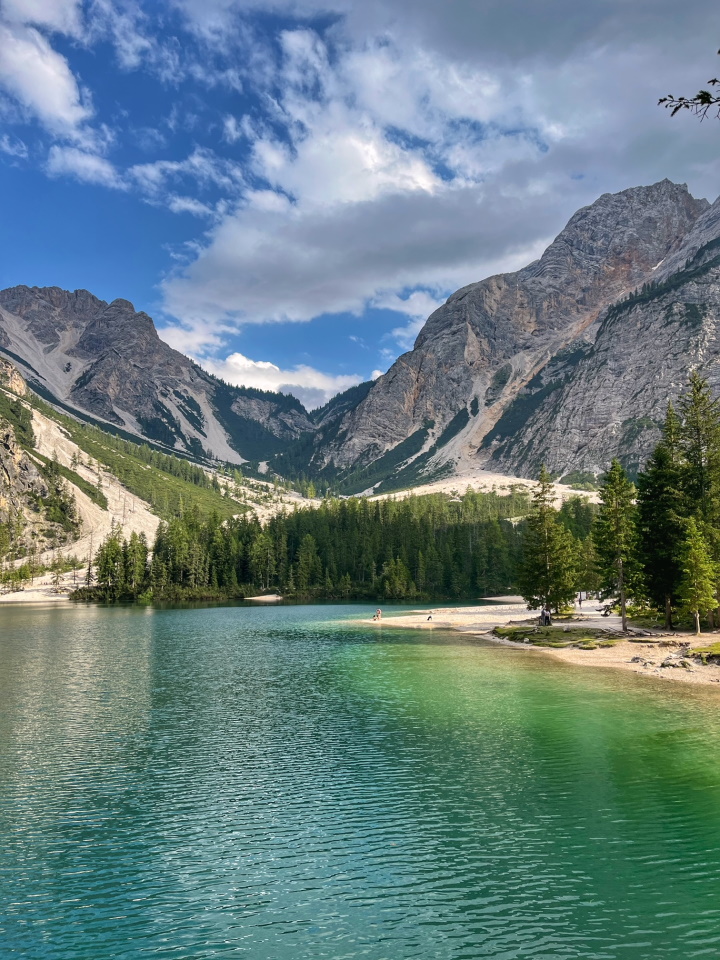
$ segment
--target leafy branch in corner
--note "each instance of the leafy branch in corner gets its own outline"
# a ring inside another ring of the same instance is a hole
[[[709,90],[700,90],[694,97],[690,98],[682,96],[676,98],[671,94],[659,99],[658,103],[671,111],[671,116],[675,116],[680,110],[689,110],[702,120],[706,118],[710,110],[714,108],[716,112],[716,117],[720,118],[720,97]],[[720,79],[714,78],[708,81],[708,87],[719,87]]]

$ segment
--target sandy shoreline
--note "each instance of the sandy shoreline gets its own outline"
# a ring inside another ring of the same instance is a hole
[[[378,622],[369,617],[358,622],[375,627],[435,630],[449,630],[480,637],[494,643],[524,650],[532,655],[553,657],[568,663],[581,666],[621,669],[642,675],[676,682],[720,687],[720,665],[693,662],[691,668],[659,666],[667,657],[674,655],[684,643],[699,646],[717,639],[717,635],[704,635],[698,638],[691,634],[678,632],[641,631],[649,636],[638,636],[631,640],[623,639],[612,646],[593,649],[543,647],[509,641],[491,633],[497,627],[527,625],[529,633],[537,622],[537,616],[524,605],[520,598],[508,597],[484,606],[459,608],[439,607],[415,613],[385,617]],[[585,629],[601,630],[620,635],[620,619],[615,615],[603,617],[593,604],[586,603],[581,611],[577,610],[577,618],[568,623],[568,639],[572,639],[572,632]],[[640,658],[640,662],[632,662],[634,658]]]
[[[553,657],[567,663],[581,666],[620,669],[642,675],[676,682],[720,687],[720,664],[703,664],[693,661],[691,668],[659,666],[667,657],[675,654],[683,643],[699,646],[717,639],[717,634],[705,634],[700,638],[681,632],[642,631],[650,635],[620,640],[614,646],[592,649],[543,647],[511,641],[493,634],[495,627],[526,626],[530,633],[538,618],[516,597],[493,598],[492,604],[472,607],[438,607],[417,612],[384,617],[376,622],[369,616],[356,622],[378,628],[394,628],[432,630],[448,630],[479,637],[496,644],[522,649],[532,655]],[[75,587],[72,573],[64,574],[60,584],[52,584],[53,575],[48,573],[38,578],[23,590],[0,594],[0,603],[47,604],[68,603],[68,595]],[[620,635],[620,622],[617,616],[602,617],[595,605],[586,603],[575,619],[567,624],[570,640],[573,631],[600,630]],[[259,602],[278,602],[281,597],[265,595],[249,599]],[[75,576],[81,582],[82,572]]]

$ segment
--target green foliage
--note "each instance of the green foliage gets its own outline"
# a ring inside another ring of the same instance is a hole
[[[638,557],[648,598],[660,609],[664,610],[665,624],[668,628],[672,626],[672,607],[676,603],[680,571],[677,545],[682,541],[684,534],[683,517],[687,511],[682,491],[683,480],[681,471],[679,440],[680,424],[673,407],[669,404],[663,431],[663,437],[642,472],[638,476],[637,516],[638,530]]]
[[[309,415],[314,423],[319,423],[328,417],[333,417],[348,410],[353,409],[368,395],[375,382],[371,380],[363,382],[352,387],[335,396],[323,406],[311,411]]]
[[[619,638],[605,631],[596,629],[589,629],[583,626],[575,628],[565,628],[561,626],[542,627],[536,624],[530,624],[523,626],[515,627],[499,627],[494,629],[493,633],[502,638],[518,643],[526,642],[535,646],[556,648],[577,647],[584,649],[593,649],[603,646],[611,646],[618,642]]]
[[[46,497],[34,496],[37,508],[42,511],[46,520],[50,523],[58,523],[66,533],[74,533],[79,529],[80,523],[77,514],[77,509],[74,497],[68,488],[63,478],[62,470],[56,458],[47,461],[41,466],[40,471],[47,483],[48,493]]]
[[[512,364],[506,363],[496,371],[492,378],[491,382],[485,393],[484,399],[486,406],[492,406],[500,397],[505,387],[510,380],[512,375]]]
[[[715,588],[717,577],[717,569],[711,558],[709,550],[694,519],[687,520],[686,537],[681,548],[681,567],[682,573],[678,589],[678,594],[682,609],[694,617],[696,633],[700,634],[700,617],[717,607],[717,598]]]
[[[564,501],[558,512],[559,521],[574,535],[575,539],[583,541],[590,536],[593,521],[597,513],[597,507],[584,497],[574,496]]]
[[[300,599],[386,598],[391,599],[464,599],[512,590],[522,534],[518,526],[506,521],[528,510],[527,496],[518,490],[505,497],[468,491],[463,497],[449,499],[442,494],[374,502],[365,499],[327,500],[317,509],[308,508],[273,517],[263,528],[254,516],[236,517],[224,523],[217,513],[203,516],[195,507],[159,526],[152,557],[142,578],[140,559],[131,586],[128,572],[133,543],[123,544],[116,530],[101,547],[95,561],[96,587],[91,581],[77,597],[109,600],[144,598],[167,599],[186,597],[236,597],[269,590]]]
[[[593,527],[593,540],[596,548],[598,569],[605,591],[619,595],[623,630],[627,630],[626,598],[638,576],[635,562],[637,547],[635,488],[628,479],[620,462],[614,459],[603,483],[600,492],[601,505]]]
[[[132,442],[105,432],[91,425],[81,424],[51,408],[41,400],[35,400],[38,409],[63,427],[83,452],[106,467],[131,493],[148,502],[159,516],[169,518],[187,508],[195,507],[207,514],[215,509],[223,518],[248,509],[234,500],[229,500],[213,485],[214,475],[181,457],[161,452],[145,444]]]
[[[374,486],[391,475],[400,464],[420,451],[427,439],[430,430],[435,425],[431,420],[400,443],[366,466],[355,469],[337,485],[343,493],[358,493]]]
[[[33,450],[35,439],[32,426],[32,412],[21,399],[0,389],[0,420],[7,420],[13,428],[17,442],[24,450]]]
[[[712,397],[708,384],[694,371],[687,391],[681,398],[679,404],[680,421],[679,443],[683,464],[682,478],[683,490],[686,500],[694,505],[701,520],[717,527],[720,522],[720,403]]]
[[[449,422],[444,429],[431,448],[431,455],[444,446],[452,439],[462,431],[469,422],[470,416],[467,408],[463,407]]]
[[[559,519],[558,512],[553,506],[554,496],[551,477],[543,465],[538,480],[538,486],[533,498],[532,509],[527,521],[518,580],[521,595],[532,609],[546,605],[556,610],[573,600],[576,594],[579,569],[579,561],[577,545],[574,536]]]
[[[596,475],[589,471],[585,471],[573,470],[561,477],[559,481],[560,483],[571,487],[577,490],[589,491],[596,491],[599,487]]]
[[[75,471],[59,463],[57,459],[51,460],[33,450],[32,458],[51,470],[55,474],[69,481],[89,497],[95,503],[106,511],[108,507],[107,498],[98,486],[89,482]],[[41,472],[47,477],[47,471],[41,468]]]
[[[539,377],[528,384],[525,390],[520,393],[506,409],[499,420],[483,439],[481,448],[485,449],[495,441],[506,441],[513,437],[525,424],[551,394],[562,386],[562,381],[558,380],[549,383],[543,386],[539,386]]]
[[[297,399],[289,395],[277,394],[252,388],[240,388],[228,385],[222,381],[217,381],[213,399],[217,418],[228,433],[231,444],[245,459],[263,461],[268,460],[290,447],[290,441],[278,437],[256,420],[242,416],[233,410],[233,404],[239,396],[264,401],[272,405],[276,417],[279,412],[295,412],[306,415],[305,409]]]

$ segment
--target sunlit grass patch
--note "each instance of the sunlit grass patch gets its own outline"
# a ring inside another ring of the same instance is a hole
[[[622,639],[603,630],[589,630],[583,627],[575,630],[559,626],[542,627],[530,625],[526,626],[498,627],[493,631],[496,636],[518,643],[528,643],[535,646],[555,648],[563,648],[572,647],[588,650],[596,649],[600,647],[612,647]]]
[[[692,657],[699,657],[703,664],[713,661],[720,661],[720,642],[714,642],[703,646],[693,647],[689,650],[688,655]]]

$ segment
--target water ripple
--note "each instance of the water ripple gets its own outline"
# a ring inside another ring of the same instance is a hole
[[[0,952],[2,957],[59,960],[245,957],[260,960],[518,960],[650,960],[717,956],[720,951],[720,849],[717,697],[703,691],[673,689],[630,675],[600,677],[511,650],[485,647],[456,636],[398,633],[390,637],[329,621],[354,614],[353,608],[147,610],[3,610],[0,687]]]

